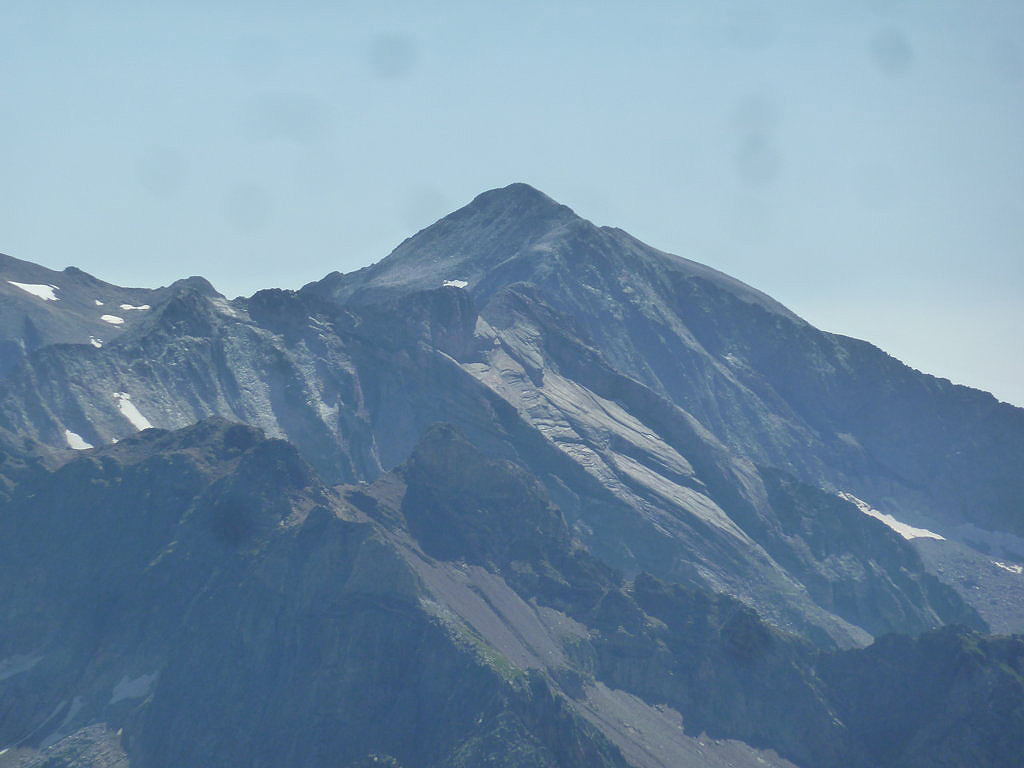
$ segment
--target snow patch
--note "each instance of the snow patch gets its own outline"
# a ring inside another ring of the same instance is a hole
[[[69,448],[76,450],[84,450],[93,448],[93,446],[76,433],[68,429],[65,429],[65,438]]]
[[[94,302],[96,306],[104,306],[104,302],[98,299],[95,299]]]
[[[1014,564],[1009,564],[993,560],[992,563],[999,568],[1018,575],[1024,575],[1024,565]]]
[[[149,420],[145,418],[131,401],[130,394],[123,392],[116,392],[112,394],[117,403],[120,411],[139,431],[154,427]]]
[[[946,540],[941,535],[926,529],[914,527],[898,520],[889,514],[881,512],[873,508],[866,502],[847,492],[839,492],[838,496],[843,499],[854,504],[863,513],[879,520],[898,533],[905,539],[909,540],[917,538],[930,538],[938,540]]]
[[[89,340],[91,345],[97,348],[102,348],[103,344],[102,340],[92,336],[91,335]]]
[[[123,310],[146,310],[150,309],[150,305],[147,304],[135,306],[128,304],[121,304],[120,307]]]
[[[120,325],[125,322],[123,318],[116,316],[105,314],[99,318],[104,321],[113,325]]]
[[[112,697],[109,703],[114,704],[122,700],[144,698],[149,694],[158,676],[158,671],[147,675],[145,674],[130,680],[126,674],[113,690]]]
[[[37,284],[26,284],[8,280],[7,282],[12,285],[45,301],[58,301],[59,299],[53,291],[59,290],[58,286]]]
[[[442,284],[443,287],[448,287],[465,288],[468,286],[468,282],[464,280],[445,280]]]

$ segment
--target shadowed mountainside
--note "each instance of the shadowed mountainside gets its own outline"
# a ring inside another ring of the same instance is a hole
[[[406,464],[372,484],[327,489],[291,447],[244,426],[213,419],[176,433],[150,430],[20,482],[0,505],[0,605],[13,630],[0,640],[0,741],[16,746],[23,760],[60,766],[84,754],[112,754],[143,768],[188,763],[349,765],[379,754],[401,765],[612,766],[923,765],[918,744],[961,764],[996,765],[1019,753],[1024,696],[1024,648],[1019,639],[986,639],[964,629],[943,629],[914,639],[885,638],[865,650],[827,653],[770,627],[735,599],[640,574],[631,580],[600,562],[572,537],[564,517],[531,474],[509,462],[487,458],[448,425],[430,428]],[[917,702],[921,692],[932,692],[924,710]]]

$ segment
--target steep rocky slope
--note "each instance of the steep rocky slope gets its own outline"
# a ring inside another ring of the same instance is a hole
[[[116,734],[133,765],[343,765],[369,754],[386,753],[412,765],[623,765],[622,760],[594,729],[568,710],[544,682],[501,665],[426,608],[430,593],[393,543],[323,486],[288,444],[263,438],[248,427],[208,420],[180,433],[149,431],[20,484],[0,511],[0,580],[5,631],[0,641],[0,742],[17,747],[45,747],[98,722]]]
[[[995,764],[1018,748],[1020,708],[1020,642],[974,633],[1024,631],[1024,411],[910,369],[866,343],[818,331],[762,293],[707,267],[656,250],[615,229],[594,226],[525,184],[489,192],[405,242],[380,264],[291,291],[271,289],[230,302],[199,277],[154,290],[117,288],[71,267],[60,272],[0,257],[0,749],[0,763],[287,764],[508,765],[914,765],[945,750],[963,763]],[[905,718],[917,689],[952,716]],[[868,706],[872,690],[884,691],[884,706]]]
[[[824,653],[798,638],[780,633],[732,598],[642,575],[629,579],[600,562],[572,536],[564,516],[531,474],[510,462],[488,458],[448,425],[431,428],[405,464],[371,484],[327,489],[288,444],[215,418],[173,434],[153,429],[20,480],[0,507],[0,610],[14,630],[0,638],[0,739],[24,765],[70,765],[80,759],[139,768],[185,764],[258,765],[362,765],[381,755],[393,765],[613,766],[821,766],[920,765],[921,743],[955,764],[997,765],[1019,753],[1024,712],[1024,647],[1019,640],[985,639],[966,630],[939,630],[914,640],[889,637],[862,651]]]
[[[781,468],[815,484],[844,489],[915,520],[941,524],[968,523],[1024,534],[1020,507],[1024,484],[1024,412],[977,391],[913,371],[866,342],[820,332],[765,295],[713,269],[651,248],[620,230],[591,224],[526,184],[491,191],[408,240],[378,264],[347,275],[333,274],[303,290],[347,304],[375,302],[456,281],[472,294],[484,320],[501,311],[490,306],[510,286],[529,283],[537,300],[549,306],[564,322],[571,322],[614,369],[644,384],[687,411],[729,448],[760,464]]]
[[[520,462],[543,481],[570,518],[575,531],[602,559],[629,572],[641,570],[740,596],[777,625],[830,645],[863,644],[877,631],[917,631],[956,619],[982,625],[926,574],[918,558],[884,526],[833,499],[825,508],[842,510],[843,526],[870,531],[882,545],[857,548],[861,534],[835,538],[839,551],[809,551],[797,531],[785,536],[757,467],[721,443],[691,415],[641,383],[618,372],[527,289],[508,288],[486,322],[463,289],[447,286],[380,304],[339,307],[316,297],[270,290],[233,305],[189,283],[172,287],[137,326],[109,346],[52,345],[33,353],[0,384],[0,428],[55,448],[110,443],[146,426],[183,427],[212,413],[247,422],[287,439],[331,482],[371,479],[404,460],[426,426],[437,420],[452,421],[488,450]],[[836,601],[822,584],[844,581],[849,598]]]
[[[71,331],[23,357],[0,385],[0,430],[57,449],[102,445],[150,425],[178,429],[212,413],[251,424],[292,442],[329,482],[371,480],[405,460],[424,427],[437,420],[453,421],[479,444],[525,465],[540,478],[568,515],[575,532],[605,560],[629,572],[640,570],[734,594],[779,626],[828,644],[861,644],[882,631],[915,631],[956,619],[982,626],[922,573],[920,561],[910,555],[911,584],[895,572],[907,566],[892,547],[845,549],[862,535],[833,535],[837,551],[807,548],[800,532],[783,531],[759,468],[776,468],[825,489],[854,491],[904,520],[955,530],[930,504],[933,483],[911,480],[860,448],[855,467],[827,445],[827,431],[814,427],[765,382],[782,370],[831,377],[830,392],[796,400],[802,409],[841,407],[851,373],[833,367],[816,347],[836,340],[811,328],[769,298],[715,271],[650,249],[616,230],[598,229],[524,184],[488,193],[405,243],[380,264],[349,276],[331,276],[299,293],[271,290],[229,303],[199,278],[147,294],[150,309],[134,311],[131,325],[103,347],[78,343]],[[998,505],[981,503],[994,492],[1013,499],[1017,409],[1010,409],[1005,447],[979,437],[950,444],[931,439],[932,420],[889,421],[893,440],[915,441],[908,456],[935,450],[1002,450],[1008,460],[985,465],[1001,476],[985,484],[983,475],[957,487],[962,518],[968,492],[977,503],[973,524],[988,526]],[[731,373],[742,345],[752,355],[783,345],[793,364],[760,366],[758,390]],[[39,324],[64,307],[15,287],[26,323]],[[63,296],[96,288],[92,278],[68,271],[45,275]],[[940,404],[946,421],[970,422],[970,407]],[[846,512],[847,526],[877,531],[881,526]],[[890,368],[926,385],[933,381],[891,361]],[[852,427],[837,438],[848,454],[859,433]],[[880,386],[871,407],[891,408],[887,387]],[[20,280],[42,278],[11,260]],[[987,600],[961,589],[961,595],[987,611]],[[986,612],[1006,628],[1005,613]],[[734,352],[720,352],[723,333]],[[967,405],[987,396],[967,392]],[[960,473],[958,464],[936,478]]]

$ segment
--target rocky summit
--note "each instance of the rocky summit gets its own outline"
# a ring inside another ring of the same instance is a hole
[[[377,264],[289,291],[270,289],[230,301],[197,276],[155,290],[116,287],[72,267],[59,272],[3,256],[0,269],[0,767],[161,766],[630,766],[635,768],[1012,765],[1024,748],[1024,547],[1024,412],[989,395],[913,370],[868,343],[817,330],[771,298],[712,268],[656,250],[618,229],[596,226],[529,186],[516,184],[489,192],[410,238]]]

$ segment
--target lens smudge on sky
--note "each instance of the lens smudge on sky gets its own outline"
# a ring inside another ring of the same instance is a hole
[[[370,43],[368,57],[371,70],[374,75],[383,78],[399,78],[407,76],[414,69],[417,54],[415,43],[410,37],[399,34],[389,34],[375,37]]]
[[[186,174],[185,162],[180,151],[170,147],[149,147],[142,152],[138,159],[138,178],[141,185],[147,192],[155,197],[165,197],[177,194],[180,190]]]
[[[904,34],[896,29],[888,29],[880,32],[872,38],[869,48],[872,58],[880,70],[890,75],[900,75],[912,66],[914,56],[913,49]]]

